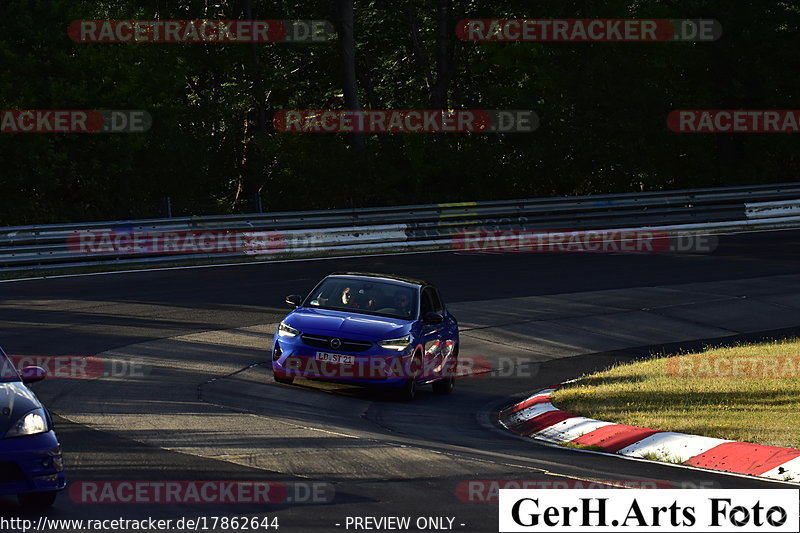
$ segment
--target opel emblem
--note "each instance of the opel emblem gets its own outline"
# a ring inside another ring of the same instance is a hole
[[[340,339],[338,338],[334,338],[330,340],[330,345],[332,349],[338,349],[340,348],[342,343]]]

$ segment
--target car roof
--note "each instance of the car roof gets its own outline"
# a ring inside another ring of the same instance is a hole
[[[331,274],[328,276],[342,276],[368,278],[377,278],[401,282],[418,286],[431,286],[433,285],[423,280],[389,274],[362,272],[353,272],[339,271]]]

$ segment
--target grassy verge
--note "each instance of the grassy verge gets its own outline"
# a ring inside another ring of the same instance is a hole
[[[651,359],[631,364],[620,365],[583,378],[578,382],[554,393],[551,401],[561,409],[579,415],[602,420],[656,429],[785,447],[800,448],[800,338],[785,341],[712,349],[699,353]]]

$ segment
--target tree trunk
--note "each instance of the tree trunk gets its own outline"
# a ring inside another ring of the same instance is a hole
[[[449,50],[449,42],[452,29],[450,24],[451,0],[438,0],[437,9],[437,32],[436,55],[436,81],[431,90],[429,100],[430,107],[436,109],[446,109],[448,104],[448,92],[452,73]]]
[[[260,145],[267,132],[265,102],[265,94],[260,67],[259,49],[262,45],[253,41],[250,45],[250,68],[254,94],[254,109],[250,110],[245,118],[243,157],[243,167],[241,173],[241,185],[239,189],[247,202],[252,202],[251,209],[257,211],[260,204],[255,197],[260,194],[264,159]],[[243,0],[243,5],[245,18],[251,21],[254,17],[251,0]],[[249,129],[253,132],[248,134]]]
[[[360,111],[360,104],[357,89],[357,83],[354,30],[354,0],[337,0],[336,4],[338,13],[338,35],[342,62],[344,103],[347,110]],[[365,137],[363,132],[354,132],[351,136],[350,145],[360,150],[365,147]]]

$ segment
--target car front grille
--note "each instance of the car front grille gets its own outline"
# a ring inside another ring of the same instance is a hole
[[[341,344],[338,348],[334,348],[331,344],[331,340],[339,337],[333,337],[317,335],[304,334],[300,336],[304,343],[308,345],[316,348],[341,351],[358,352],[362,352],[367,350],[372,346],[371,342],[343,338],[339,338]]]
[[[25,480],[25,476],[21,468],[16,462],[4,461],[0,461],[0,483],[5,483],[20,482]]]

